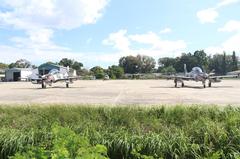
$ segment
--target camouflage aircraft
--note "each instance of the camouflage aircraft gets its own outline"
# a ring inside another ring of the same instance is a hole
[[[38,75],[37,74],[38,78],[32,78],[31,80],[33,84],[41,84],[42,88],[46,88],[48,86],[46,85],[51,86],[52,86],[53,83],[61,82],[65,82],[66,86],[66,88],[69,88],[69,84],[74,82],[72,81],[75,80],[79,79],[79,77],[71,77],[69,76],[69,72],[64,72],[66,73],[60,72],[60,71],[56,69],[51,69],[49,73],[41,76],[42,75]]]
[[[164,76],[168,79],[173,79],[175,84],[175,87],[177,87],[178,83],[181,83],[181,86],[184,87],[184,81],[197,81],[195,82],[201,81],[202,83],[204,88],[206,88],[206,83],[208,80],[208,86],[211,87],[213,82],[214,83],[221,82],[221,79],[225,78],[229,78],[238,77],[237,75],[232,75],[218,76],[214,76],[214,73],[212,72],[209,73],[203,72],[201,68],[199,67],[193,67],[191,71],[192,72],[187,72],[186,64],[184,64],[184,75],[180,75]]]

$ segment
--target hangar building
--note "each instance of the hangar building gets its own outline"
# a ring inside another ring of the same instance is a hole
[[[32,73],[32,68],[13,68],[5,70],[5,81],[28,81],[30,77],[30,76]]]
[[[53,64],[47,63],[45,63],[41,65],[38,67],[38,74],[42,75],[47,74],[53,69],[59,70],[62,74],[63,72],[63,74],[68,72],[68,68],[63,66]],[[70,68],[69,70],[70,76],[76,76],[76,71]]]
[[[5,69],[0,69],[0,82],[3,81],[4,81],[5,77]]]

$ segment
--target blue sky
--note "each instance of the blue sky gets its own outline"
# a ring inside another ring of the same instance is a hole
[[[167,56],[172,57],[178,56],[183,52],[192,52],[199,49],[204,49],[208,54],[221,53],[224,51],[231,54],[234,49],[240,56],[240,0],[213,0],[209,1],[205,0],[200,1],[186,0],[130,0],[59,0],[0,0],[0,62],[10,63],[22,58],[30,60],[33,64],[40,64],[47,61],[58,61],[64,57],[73,59],[83,62],[85,67],[89,68],[96,65],[106,67],[113,64],[118,64],[118,60],[121,56],[142,54],[152,56],[156,59]]]

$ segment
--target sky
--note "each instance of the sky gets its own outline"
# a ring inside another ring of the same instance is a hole
[[[175,57],[180,55],[184,52],[192,52],[203,49],[209,55],[226,51],[227,54],[232,54],[233,50],[240,56],[240,0],[200,0],[202,1],[187,0],[86,0],[0,0],[0,62],[9,63],[14,62],[19,59],[26,59],[37,65],[49,61],[57,62],[63,58],[69,58],[83,63],[86,68],[90,68],[94,66],[99,66],[106,67],[118,63],[119,58],[123,56],[140,54],[154,57],[156,60],[161,57]]]

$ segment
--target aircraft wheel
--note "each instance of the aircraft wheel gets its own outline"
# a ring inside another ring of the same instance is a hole
[[[206,85],[204,83],[203,87],[206,88]]]
[[[43,89],[46,88],[46,83],[43,79],[42,81],[42,87]]]
[[[177,87],[177,79],[174,79],[175,87]]]
[[[69,83],[66,83],[66,88],[69,88]]]
[[[182,81],[182,87],[184,87],[184,83]]]
[[[208,86],[211,87],[211,82],[210,83],[209,81]]]

